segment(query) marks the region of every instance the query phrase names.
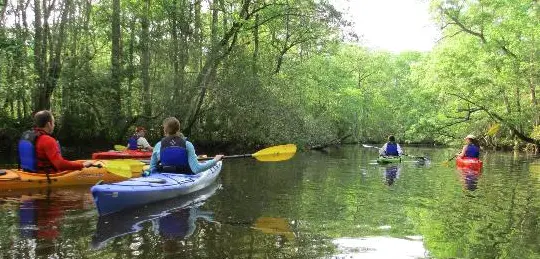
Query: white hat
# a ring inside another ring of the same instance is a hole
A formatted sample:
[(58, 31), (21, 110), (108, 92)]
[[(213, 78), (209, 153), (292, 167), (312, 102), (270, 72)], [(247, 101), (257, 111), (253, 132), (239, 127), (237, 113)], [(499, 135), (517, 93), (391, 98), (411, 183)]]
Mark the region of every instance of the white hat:
[(476, 137), (474, 135), (470, 134), (468, 135), (463, 139), (475, 139)]

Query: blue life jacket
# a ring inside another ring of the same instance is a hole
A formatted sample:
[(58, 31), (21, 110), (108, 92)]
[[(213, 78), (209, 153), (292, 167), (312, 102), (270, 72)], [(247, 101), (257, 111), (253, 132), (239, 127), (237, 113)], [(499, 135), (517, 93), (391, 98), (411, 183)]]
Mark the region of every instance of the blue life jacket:
[(36, 151), (35, 144), (38, 138), (41, 134), (33, 130), (29, 130), (24, 132), (18, 144), (18, 148), (19, 162), (20, 166), (23, 171), (34, 172), (38, 172), (37, 163), (38, 161)]
[(386, 145), (385, 155), (390, 156), (399, 156), (398, 150), (397, 148), (397, 144), (394, 142), (388, 142)]
[(480, 148), (477, 146), (473, 144), (468, 144), (468, 145), (465, 151), (465, 157), (472, 158), (479, 158), (480, 152)]
[(126, 147), (130, 150), (137, 150), (138, 148), (137, 141), (139, 137), (140, 136), (134, 135), (130, 137), (128, 141), (128, 147)]
[(160, 161), (157, 167), (158, 172), (172, 172), (188, 174), (194, 174), (189, 165), (188, 156), (186, 146), (186, 140), (178, 136), (169, 136), (161, 139), (160, 156)]

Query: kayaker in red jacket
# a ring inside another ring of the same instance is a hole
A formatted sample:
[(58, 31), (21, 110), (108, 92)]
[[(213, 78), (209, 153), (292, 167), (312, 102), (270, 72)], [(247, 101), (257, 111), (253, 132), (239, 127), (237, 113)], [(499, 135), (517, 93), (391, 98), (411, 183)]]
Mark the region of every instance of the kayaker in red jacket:
[[(83, 162), (66, 160), (62, 157), (59, 145), (55, 138), (50, 135), (54, 130), (55, 126), (55, 119), (51, 112), (47, 110), (37, 112), (34, 116), (34, 122), (36, 127), (31, 131), (25, 132), (19, 144), (19, 154), (23, 170), (37, 172), (51, 172), (69, 170), (79, 170), (83, 168), (92, 165), (92, 161), (85, 161)], [(34, 143), (26, 137), (29, 134), (35, 134)]]

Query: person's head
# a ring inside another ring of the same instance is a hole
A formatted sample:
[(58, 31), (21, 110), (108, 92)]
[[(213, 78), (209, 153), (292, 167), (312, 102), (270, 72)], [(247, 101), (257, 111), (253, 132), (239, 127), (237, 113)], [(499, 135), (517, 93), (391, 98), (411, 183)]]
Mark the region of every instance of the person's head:
[(55, 125), (55, 121), (54, 117), (50, 111), (48, 110), (43, 110), (36, 113), (35, 112), (34, 119), (34, 123), (36, 127), (42, 129), (48, 133), (50, 134), (54, 131)]
[(140, 137), (144, 137), (146, 131), (144, 127), (140, 126), (136, 127), (136, 129), (135, 134), (139, 136)]
[(471, 134), (468, 135), (464, 138), (467, 144), (471, 144), (471, 143), (476, 145), (478, 144), (475, 136)]
[(174, 135), (178, 135), (180, 130), (180, 122), (174, 117), (168, 117), (170, 118), (166, 118), (163, 122), (163, 127), (165, 135), (169, 136)]
[(395, 137), (393, 135), (389, 135), (391, 136), (388, 136), (388, 141), (391, 142), (395, 142)]

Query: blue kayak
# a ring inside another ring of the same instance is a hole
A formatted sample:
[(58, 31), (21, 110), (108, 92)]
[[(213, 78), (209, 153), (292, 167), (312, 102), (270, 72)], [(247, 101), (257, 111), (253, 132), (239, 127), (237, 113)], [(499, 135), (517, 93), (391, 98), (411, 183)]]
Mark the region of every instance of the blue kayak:
[(179, 196), (189, 194), (202, 189), (210, 185), (217, 179), (222, 167), (222, 162), (220, 161), (213, 167), (205, 171), (195, 175), (191, 175), (170, 173), (156, 173), (146, 177), (135, 178), (120, 182), (115, 183), (95, 185), (91, 189), (92, 194), (97, 208), (100, 215), (105, 215), (126, 209), (163, 200), (170, 199)]

